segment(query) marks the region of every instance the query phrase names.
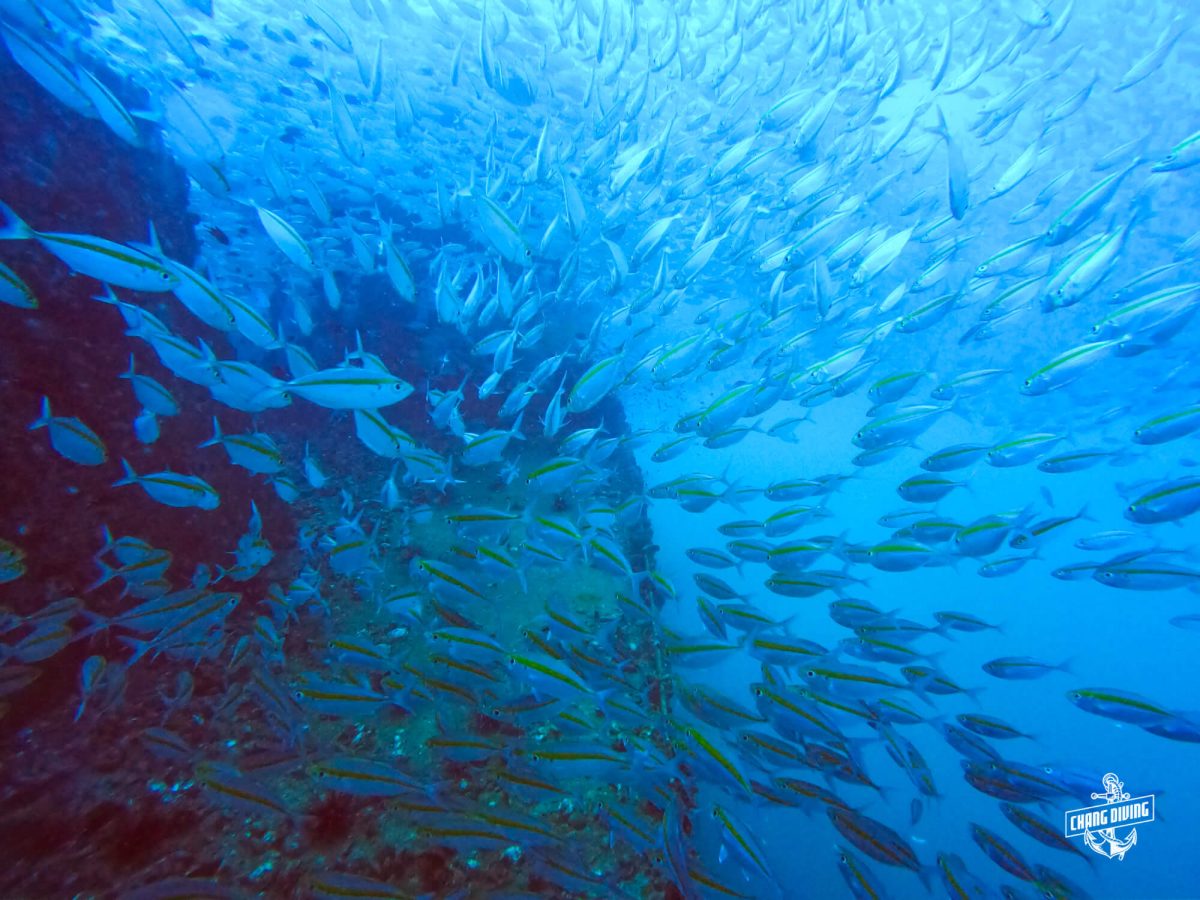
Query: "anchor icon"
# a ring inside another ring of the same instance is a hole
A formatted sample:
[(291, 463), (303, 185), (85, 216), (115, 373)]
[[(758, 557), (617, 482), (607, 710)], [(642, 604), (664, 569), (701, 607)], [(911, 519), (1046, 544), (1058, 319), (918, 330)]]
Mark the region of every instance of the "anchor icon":
[[(1122, 860), (1124, 856), (1137, 842), (1137, 831), (1134, 827), (1124, 839), (1117, 839), (1115, 828), (1110, 828), (1085, 832), (1084, 837), (1086, 845), (1095, 852), (1110, 859), (1115, 857)], [(1106, 793), (1091, 793), (1091, 799), (1095, 800), (1104, 799), (1109, 805), (1129, 800), (1131, 795), (1123, 790), (1123, 784), (1115, 773), (1108, 773), (1101, 779)]]

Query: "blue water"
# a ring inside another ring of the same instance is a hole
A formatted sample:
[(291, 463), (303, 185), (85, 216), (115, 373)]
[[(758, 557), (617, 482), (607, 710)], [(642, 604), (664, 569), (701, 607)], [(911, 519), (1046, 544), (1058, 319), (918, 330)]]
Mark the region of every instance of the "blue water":
[[(1191, 812), (1200, 729), (1195, 375), (1200, 125), (1193, 111), (1200, 52), (1187, 4), (1010, 0), (941, 5), (873, 0), (714, 3), (344, 0), (306, 2), (28, 0), (2, 4), (0, 372), (4, 517), (0, 524), (0, 839), (7, 848), (0, 895), (11, 897), (334, 896), (1200, 897)], [(1096, 804), (1106, 772), (1157, 807), (1121, 858), (1034, 841), (1001, 813), (1006, 798), (1061, 836), (1066, 811)], [(857, 626), (911, 629), (899, 642), (959, 693), (940, 693), (893, 659), (855, 657), (865, 634), (838, 623), (838, 600), (874, 605)], [(984, 715), (1021, 735), (986, 738), (1001, 796), (972, 785), (942, 729)], [(766, 551), (809, 540), (813, 562), (781, 589), (763, 558), (738, 560), (724, 527), (740, 520)], [(755, 697), (763, 683), (829, 727), (799, 736)], [(766, 667), (756, 641), (810, 640), (829, 652)], [(1048, 668), (1028, 681), (994, 677), (982, 667), (999, 657), (1032, 657)], [(939, 473), (921, 461), (957, 444), (979, 445), (970, 465)], [(1006, 538), (987, 553), (970, 553), (970, 526), (993, 515)], [(699, 689), (745, 710), (738, 724), (684, 701)], [(915, 475), (959, 482), (926, 499), (897, 490)], [(1004, 868), (971, 835), (978, 825), (1015, 848)], [(794, 530), (772, 533), (769, 519), (791, 505), (811, 507)], [(790, 500), (770, 500), (768, 485), (827, 476)], [(792, 754), (763, 764), (745, 747), (758, 734)], [(740, 604), (781, 625), (724, 629)], [(958, 893), (939, 870), (956, 855), (974, 883)], [(892, 743), (916, 748), (925, 766), (908, 773), (887, 752)], [(880, 700), (908, 706), (920, 721), (883, 725)], [(787, 792), (787, 778), (833, 792), (833, 805)], [(698, 547), (726, 553), (722, 569), (696, 562)], [(974, 616), (979, 630), (951, 629), (946, 611)], [(870, 785), (836, 778), (836, 756)], [(1039, 443), (1006, 466), (1015, 439)], [(1041, 794), (1013, 773), (1045, 773)]]

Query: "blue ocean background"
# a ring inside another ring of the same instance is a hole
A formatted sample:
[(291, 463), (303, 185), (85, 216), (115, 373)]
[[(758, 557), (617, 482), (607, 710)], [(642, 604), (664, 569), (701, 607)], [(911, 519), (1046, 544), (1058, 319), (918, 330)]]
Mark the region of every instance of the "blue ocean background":
[[(3, 897), (343, 896), (552, 897), (1199, 897), (1192, 800), (1200, 795), (1200, 588), (1197, 353), (1200, 44), (1189, 4), (1070, 0), (698, 2), (551, 0), (2, 0), (0, 375), (6, 438), (0, 451), (0, 840), (11, 849), (0, 883)], [(1157, 815), (1122, 859), (1049, 847), (1014, 828), (995, 797), (971, 785), (942, 728), (972, 714), (998, 719), (1024, 736), (988, 740), (997, 757), (1072, 783), (1013, 801), (1056, 827), (1114, 772), (1133, 795), (1155, 794)], [(742, 746), (744, 728), (806, 750), (760, 715), (751, 686), (765, 681), (798, 698), (842, 735), (833, 745), (875, 786), (851, 785), (820, 765), (759, 764)], [(831, 602), (869, 602), (875, 626), (920, 623), (901, 643), (965, 692), (929, 694), (892, 662), (852, 657)], [(807, 538), (823, 585), (797, 597), (770, 588), (767, 560), (735, 557), (727, 527), (742, 520), (762, 552)], [(828, 788), (873, 838), (854, 841), (813, 798), (781, 800), (780, 775)], [(830, 654), (766, 667), (752, 641), (776, 635), (816, 642)], [(1008, 538), (990, 553), (966, 553), (955, 535), (985, 516), (1006, 516)], [(404, 774), (405, 788), (348, 786), (328, 773), (348, 760)], [(937, 793), (926, 797), (887, 751), (889, 728), (917, 748)], [(1016, 878), (971, 838), (974, 824), (1002, 837), (1040, 874)], [(784, 625), (716, 634), (708, 609), (743, 604)], [(812, 664), (883, 674), (894, 687), (867, 691), (805, 677)], [(684, 701), (700, 687), (763, 720), (718, 724)], [(129, 377), (131, 363), (173, 395), (179, 413), (149, 416)], [(1116, 701), (1089, 714), (1073, 691), (1112, 689), (1157, 710), (1133, 722)], [(982, 665), (1016, 655), (1053, 667), (1031, 681), (994, 678)], [(1033, 434), (1048, 440), (1018, 466), (989, 465), (987, 450)], [(860, 430), (914, 412), (922, 416), (872, 457)], [(930, 474), (962, 482), (940, 499), (906, 500), (900, 483)], [(979, 445), (972, 465), (933, 473), (921, 461), (955, 444)], [(797, 530), (764, 536), (761, 522), (791, 505), (814, 506)], [(166, 595), (185, 598), (143, 630), (122, 615)], [(879, 727), (878, 700), (902, 701), (922, 721)], [(715, 803), (762, 853), (749, 861), (712, 813)], [(957, 894), (938, 869), (953, 854), (977, 882)], [(137, 289), (125, 253), (176, 290)], [(1176, 498), (1155, 522), (1138, 511), (1165, 484)], [(554, 750), (608, 754), (595, 766), (549, 761)], [(365, 699), (362, 713), (315, 696), (338, 687)], [(313, 388), (318, 375), (374, 378), (367, 387)], [(967, 632), (938, 624), (949, 610), (995, 626)], [(497, 647), (443, 650), (447, 634), (470, 633)], [(244, 436), (270, 468), (247, 468), (231, 435)], [(902, 529), (933, 518), (954, 526), (927, 540)], [(910, 389), (880, 401), (885, 378), (915, 372)], [(1074, 451), (1102, 454), (1080, 471), (1052, 471)], [(770, 500), (767, 486), (806, 479), (795, 500)], [(897, 542), (922, 561), (887, 571)], [(697, 563), (696, 548), (720, 550), (723, 569)], [(1087, 361), (1063, 378), (1062, 355), (1079, 349)], [(610, 808), (635, 817), (634, 834), (613, 824)], [(185, 302), (179, 282), (217, 286)], [(1119, 530), (1101, 550), (1075, 542)], [(723, 643), (698, 665), (686, 649)], [(232, 387), (250, 365), (254, 390)], [(848, 853), (863, 880), (838, 870)]]

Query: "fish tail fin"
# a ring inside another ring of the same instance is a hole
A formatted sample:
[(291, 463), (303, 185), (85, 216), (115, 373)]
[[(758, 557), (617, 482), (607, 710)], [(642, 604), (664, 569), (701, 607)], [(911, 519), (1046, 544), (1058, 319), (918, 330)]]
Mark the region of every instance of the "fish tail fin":
[(945, 140), (949, 141), (949, 130), (942, 110), (940, 104), (936, 104), (935, 108), (937, 115), (937, 124), (935, 128), (929, 130), (937, 134)]
[(953, 630), (946, 622), (939, 622), (936, 626), (932, 627), (930, 631), (939, 635), (947, 640), (954, 641)]
[(117, 569), (102, 560), (94, 560), (101, 570), (101, 574), (99, 578), (85, 590), (89, 593), (105, 584), (117, 575)]
[(109, 283), (103, 283), (104, 292), (100, 294), (93, 295), (91, 299), (107, 304), (119, 306), (123, 303), (117, 296)]
[(938, 707), (935, 701), (931, 699), (927, 690), (926, 686), (919, 681), (914, 681), (911, 686), (913, 693), (926, 704), (935, 709)]
[(116, 542), (110, 529), (106, 524), (102, 524), (102, 535), (103, 545), (93, 558), (97, 559), (114, 549)]
[[(217, 367), (219, 359), (209, 345), (202, 338), (198, 340), (200, 350), (204, 360), (195, 366), (198, 370), (206, 372), (218, 380), (222, 380), (217, 375)], [(266, 388), (259, 396), (266, 394), (275, 389), (271, 388)]]
[(199, 339), (200, 350), (205, 359), (205, 363), (210, 365), (217, 362), (218, 359), (215, 353), (211, 348), (203, 339)]
[(39, 417), (29, 426), (29, 430), (34, 430), (48, 426), (52, 417), (51, 414), (50, 402), (47, 396), (42, 396), (41, 411)]
[(32, 238), (35, 233), (7, 204), (0, 202), (0, 212), (3, 216), (4, 221), (0, 228), (0, 240), (19, 240)]
[(853, 583), (861, 585), (865, 587), (870, 585), (870, 578), (861, 578), (851, 575), (851, 563), (847, 560), (843, 560), (843, 566), (839, 573)]
[(81, 609), (80, 612), (85, 619), (89, 620), (91, 624), (75, 634), (71, 639), (72, 643), (79, 640), (89, 637), (93, 634), (106, 630), (111, 626), (112, 622), (110, 618), (86, 609)]
[(129, 359), (129, 369), (118, 377), (125, 379), (131, 379), (136, 375), (134, 354), (130, 352)]
[(223, 440), (223, 435), (220, 428), (218, 419), (214, 415), (213, 420), (213, 429), (214, 433), (212, 438), (198, 445), (201, 448), (220, 444)]
[(869, 786), (878, 794), (881, 801), (887, 805), (891, 805), (894, 794), (894, 789), (890, 788), (886, 788), (881, 785), (872, 783)]
[(934, 881), (933, 878), (936, 870), (933, 866), (925, 865), (920, 865), (916, 871), (916, 873), (927, 893), (932, 894)]
[(118, 639), (133, 649), (133, 654), (125, 664), (126, 671), (130, 668), (151, 650), (155, 647), (153, 640), (143, 640), (125, 635), (121, 635)]
[(738, 497), (741, 486), (740, 480), (736, 478), (732, 480), (728, 479), (731, 464), (727, 464), (718, 481), (725, 484), (725, 489), (721, 492), (720, 499), (724, 502), (732, 506), (740, 512), (745, 511)]
[(521, 428), (524, 414), (524, 410), (521, 410), (511, 429), (511, 434), (513, 438), (520, 440), (525, 440), (524, 436), (521, 432)]
[(138, 483), (139, 477), (133, 469), (126, 459), (122, 458), (121, 463), (125, 474), (124, 477), (113, 483), (113, 487), (122, 486)]
[(826, 551), (830, 555), (844, 563), (847, 563), (847, 552), (850, 546), (849, 537), (849, 529), (845, 529), (837, 535)]

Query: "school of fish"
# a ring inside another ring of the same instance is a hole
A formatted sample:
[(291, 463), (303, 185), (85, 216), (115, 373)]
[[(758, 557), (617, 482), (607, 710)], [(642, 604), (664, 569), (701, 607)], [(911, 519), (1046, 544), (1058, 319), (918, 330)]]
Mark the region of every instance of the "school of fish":
[[(65, 500), (97, 580), (34, 609), (0, 609), (0, 709), (23, 702), (66, 655), (85, 653), (70, 706), (48, 712), (80, 737), (120, 722), (131, 775), (110, 774), (123, 802), (188, 806), (204, 817), (209, 866), (156, 857), (117, 884), (74, 873), (80, 897), (781, 897), (822, 895), (794, 878), (806, 865), (836, 867), (850, 897), (1086, 897), (1102, 885), (1083, 845), (1061, 836), (1061, 810), (1084, 805), (1104, 774), (1036, 741), (1044, 723), (997, 713), (996, 697), (1035, 697), (1066, 722), (1108, 721), (1125, 739), (1200, 745), (1200, 713), (1105, 678), (1106, 664), (1063, 637), (1058, 657), (1032, 655), (1015, 627), (1002, 652), (956, 661), (1037, 608), (1014, 601), (1000, 621), (973, 598), (982, 582), (1106, 599), (1133, 591), (1168, 629), (1199, 632), (1198, 473), (1187, 449), (1200, 427), (1193, 320), (1200, 298), (1196, 205), (1200, 143), (1189, 82), (1200, 76), (1199, 37), (1184, 6), (1067, 0), (989, 0), (931, 5), (897, 0), (301, 0), (15, 0), (0, 5), (0, 37), (10, 59), (67, 115), (98, 121), (129, 148), (162, 150), (189, 176), (200, 256), (173, 259), (147, 220), (138, 234), (101, 232), (0, 195), (0, 290), (7, 341), (38, 342), (37, 318), (57, 301), (30, 286), (46, 270), (88, 279), (96, 317), (121, 323), (125, 372), (79, 374), (120, 380), (140, 411), (120, 423), (67, 387), (49, 387), (14, 440), (47, 446), (46, 483), (68, 483), (79, 466), (108, 474), (104, 503), (236, 516), (227, 556), (181, 571), (188, 535), (116, 533), (87, 496)], [(19, 582), (37, 548), (8, 520), (0, 533), (0, 582)], [(291, 543), (270, 542), (270, 512), (249, 495), (264, 484), (292, 511)], [(197, 460), (236, 469), (248, 496), (230, 495), (195, 473)], [(182, 455), (163, 450), (184, 419), (212, 434)], [(938, 569), (955, 598), (920, 595), (914, 573)], [(112, 430), (134, 437), (141, 456), (110, 452)], [(27, 860), (0, 882), (24, 897)]]

